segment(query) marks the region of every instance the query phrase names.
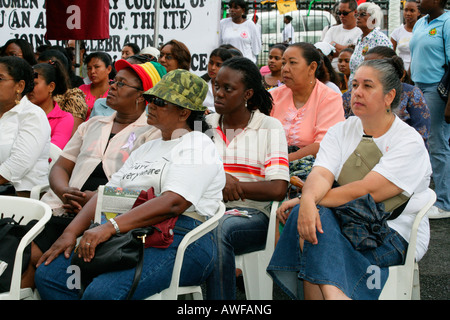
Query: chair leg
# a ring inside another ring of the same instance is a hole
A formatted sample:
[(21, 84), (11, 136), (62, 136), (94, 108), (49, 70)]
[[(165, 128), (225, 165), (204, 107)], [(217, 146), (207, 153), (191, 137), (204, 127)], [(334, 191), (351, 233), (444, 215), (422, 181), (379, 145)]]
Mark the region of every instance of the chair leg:
[(421, 299), (420, 294), (420, 287), (419, 270), (418, 265), (416, 262), (415, 264), (413, 276), (413, 284), (411, 298), (413, 300), (419, 300)]

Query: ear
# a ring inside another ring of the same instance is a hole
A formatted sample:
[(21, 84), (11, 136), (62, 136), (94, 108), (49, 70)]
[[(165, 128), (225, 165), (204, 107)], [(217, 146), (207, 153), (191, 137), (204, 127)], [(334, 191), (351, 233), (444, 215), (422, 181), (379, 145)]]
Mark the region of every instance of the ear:
[(55, 82), (51, 82), (48, 86), (48, 87), (52, 93), (54, 91), (56, 86)]
[(107, 68), (108, 74), (111, 73), (112, 69), (112, 67), (110, 64)]
[(393, 89), (391, 90), (386, 94), (384, 98), (385, 102), (385, 105), (386, 107), (391, 105), (396, 95), (396, 91), (397, 90)]
[(179, 120), (183, 122), (187, 120), (191, 113), (191, 110), (184, 108), (182, 108), (179, 115)]
[(254, 94), (254, 90), (252, 89), (247, 89), (244, 94), (244, 97), (246, 101), (247, 101), (252, 98)]
[(15, 91), (20, 93), (21, 94), (22, 94), (25, 88), (25, 81), (23, 80), (21, 80), (17, 82), (15, 86), (16, 87)]
[(313, 61), (309, 66), (310, 69), (309, 74), (310, 72), (309, 76), (312, 76), (316, 74), (316, 71), (318, 67), (318, 63), (315, 61)]

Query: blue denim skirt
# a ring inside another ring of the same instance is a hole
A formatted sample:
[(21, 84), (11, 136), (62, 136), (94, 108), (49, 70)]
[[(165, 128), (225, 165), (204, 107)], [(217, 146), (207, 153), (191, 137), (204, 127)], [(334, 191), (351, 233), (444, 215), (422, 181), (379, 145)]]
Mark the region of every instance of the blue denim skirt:
[(331, 210), (323, 207), (319, 207), (319, 212), (324, 233), (317, 233), (318, 244), (313, 245), (305, 240), (302, 252), (299, 243), (300, 238), (297, 229), (298, 205), (292, 211), (288, 219), (278, 242), (267, 270), (276, 283), (293, 299), (303, 299), (303, 280), (316, 284), (327, 284), (335, 286), (342, 290), (349, 298), (357, 300), (372, 300), (378, 298), (388, 277), (388, 267), (394, 265), (400, 265), (404, 263), (408, 243), (392, 228), (381, 245), (375, 249), (363, 251), (357, 251), (341, 231), (339, 222)]

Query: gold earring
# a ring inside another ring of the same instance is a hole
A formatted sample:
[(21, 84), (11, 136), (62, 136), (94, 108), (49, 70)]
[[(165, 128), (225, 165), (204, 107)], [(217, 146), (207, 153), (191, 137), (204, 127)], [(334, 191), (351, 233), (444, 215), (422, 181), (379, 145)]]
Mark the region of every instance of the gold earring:
[(16, 98), (15, 102), (17, 106), (19, 104), (21, 99), (20, 96), (20, 92), (18, 89), (17, 92)]

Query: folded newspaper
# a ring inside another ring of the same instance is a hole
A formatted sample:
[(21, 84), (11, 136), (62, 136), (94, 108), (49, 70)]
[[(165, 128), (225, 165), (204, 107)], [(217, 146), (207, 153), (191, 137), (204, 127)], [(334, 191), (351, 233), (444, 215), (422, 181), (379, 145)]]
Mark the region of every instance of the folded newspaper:
[(121, 188), (120, 187), (100, 186), (98, 189), (98, 197), (96, 210), (95, 217), (95, 222), (102, 224), (106, 222), (111, 218), (113, 218), (121, 214), (129, 211), (132, 207), (139, 195), (141, 190)]

